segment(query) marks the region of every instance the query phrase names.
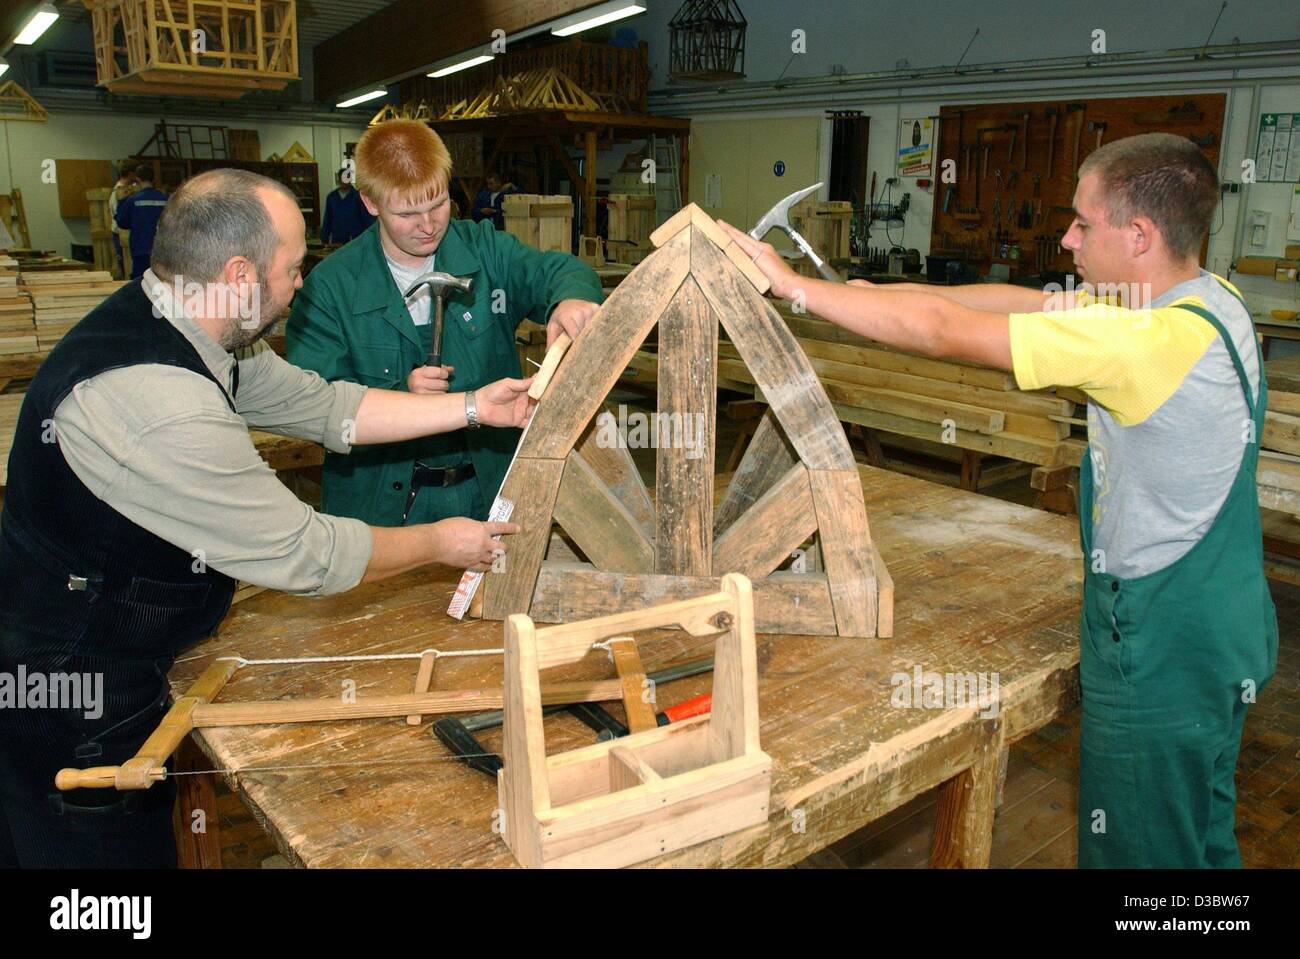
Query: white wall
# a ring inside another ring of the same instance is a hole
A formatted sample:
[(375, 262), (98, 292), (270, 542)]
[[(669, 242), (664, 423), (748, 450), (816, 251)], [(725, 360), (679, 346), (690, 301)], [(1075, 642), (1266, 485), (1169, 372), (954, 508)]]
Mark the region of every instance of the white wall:
[[(59, 213), (57, 184), (41, 182), (44, 159), (105, 159), (115, 162), (140, 150), (153, 134), (157, 117), (90, 112), (52, 111), (47, 123), (0, 120), (0, 193), (21, 189), (33, 246), (68, 255), (72, 244), (90, 244), (88, 219), (62, 219)], [(364, 123), (348, 127), (242, 121), (233, 126), (258, 130), (263, 157), (286, 151), (296, 140), (312, 153), (318, 162), (322, 197), (334, 188), (334, 173), (342, 163), (344, 143), (356, 141), (364, 131)], [(168, 116), (168, 123), (222, 125), (222, 121)]]
[[(747, 25), (745, 67), (748, 80), (772, 81), (784, 71), (787, 77), (823, 76), (838, 64), (848, 73), (895, 69), (901, 59), (914, 68), (957, 64), (977, 27), (980, 31), (963, 62), (968, 64), (1089, 55), (1093, 29), (1105, 29), (1107, 53), (1203, 46), (1220, 9), (1221, 0), (1090, 0), (1086, 5), (1068, 0), (912, 0), (904, 6), (860, 0), (811, 0), (799, 4), (783, 0), (739, 0)], [(1229, 3), (1213, 34), (1213, 43), (1269, 41), (1300, 36), (1300, 7), (1292, 0), (1251, 0)], [(681, 0), (649, 0), (647, 14), (625, 22), (648, 42), (652, 89), (666, 87), (669, 61), (668, 21), (682, 5)], [(791, 55), (791, 30), (805, 30), (807, 53)]]
[[(1138, 4), (1120, 0), (1095, 0), (1087, 6), (1061, 1), (989, 5), (965, 0), (914, 0), (903, 15), (859, 0), (824, 0), (796, 6), (782, 0), (744, 0), (741, 5), (747, 20), (746, 85), (786, 78), (827, 76), (835, 68), (847, 74), (915, 68), (955, 65), (977, 27), (981, 31), (963, 61), (965, 66), (1089, 55), (1095, 28), (1106, 30), (1106, 52), (1118, 53), (1202, 46), (1209, 37), (1221, 0), (1167, 0)], [(931, 79), (912, 81), (900, 75), (897, 86), (855, 94), (844, 93), (781, 108), (780, 114), (820, 118), (819, 179), (828, 175), (829, 109), (857, 109), (871, 119), (867, 169), (878, 173), (878, 202), (885, 178), (894, 175), (900, 118), (937, 115), (942, 104), (1006, 102), (1216, 92), (1228, 95), (1220, 152), (1220, 177), (1240, 181), (1242, 160), (1254, 153), (1260, 112), (1300, 112), (1300, 91), (1293, 69), (1221, 72), (1213, 77), (1157, 66), (1148, 77), (1110, 78), (1100, 69), (1097, 78), (1016, 82), (997, 90), (992, 81), (968, 86)], [(653, 0), (648, 14), (631, 22), (649, 45), (653, 112), (693, 117), (693, 129), (706, 141), (712, 126), (773, 114), (775, 97), (749, 105), (736, 84), (668, 84), (668, 20), (680, 5), (676, 0)], [(1224, 198), (1212, 230), (1206, 267), (1223, 274), (1241, 253), (1281, 254), (1293, 185), (1254, 184)], [(1300, 8), (1291, 0), (1261, 0), (1247, 4), (1229, 4), (1212, 36), (1212, 43), (1258, 43), (1300, 36)], [(905, 177), (891, 199), (910, 191), (912, 203), (904, 232), (891, 226), (892, 241), (928, 252), (934, 198)], [(1258, 207), (1271, 212), (1268, 242), (1262, 247), (1243, 246), (1247, 212)], [(744, 168), (738, 157), (698, 158), (692, 150), (692, 199), (702, 200), (693, 187), (709, 171), (696, 163), (719, 165), (734, 180)], [(1265, 308), (1263, 297), (1295, 299), (1295, 289), (1272, 283), (1263, 288), (1247, 278), (1241, 282), (1254, 309)], [(674, 100), (668, 92), (711, 90), (709, 103)], [(791, 53), (791, 30), (806, 31), (807, 53)], [(883, 224), (874, 225), (871, 245), (886, 245)]]

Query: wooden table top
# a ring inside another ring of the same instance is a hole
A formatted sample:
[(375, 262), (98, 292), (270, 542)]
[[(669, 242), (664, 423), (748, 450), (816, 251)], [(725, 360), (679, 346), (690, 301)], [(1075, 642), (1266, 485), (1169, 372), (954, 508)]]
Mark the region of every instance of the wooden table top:
[[(863, 466), (861, 470), (871, 528), (896, 584), (896, 639), (861, 640), (759, 635), (758, 654), (762, 746), (774, 761), (770, 822), (654, 860), (667, 865), (773, 865), (793, 863), (970, 766), (979, 749), (1019, 739), (1076, 702), (1081, 568), (1074, 520)], [(495, 781), (452, 760), (432, 735), (428, 718), (418, 727), (382, 720), (201, 730), (199, 741), (216, 768), (242, 770), (230, 780), (291, 862), (309, 866), (509, 866), (515, 861), (490, 826), (498, 801)], [(235, 606), (218, 636), (184, 653), (170, 675), (179, 696), (215, 655), (236, 652), (249, 658), (501, 648), (501, 622), (454, 622), (444, 613), (458, 572), (435, 566), (329, 598), (302, 598), (268, 591)], [(352, 679), (358, 696), (412, 691), (416, 661), (244, 667), (222, 693), (219, 702), (336, 695)], [(1000, 714), (974, 704), (946, 709), (901, 708), (891, 703), (901, 674), (910, 681), (917, 664), (925, 671), (997, 674)], [(501, 659), (493, 656), (440, 660), (432, 688), (501, 687)], [(676, 631), (659, 631), (638, 640), (647, 671), (708, 654), (711, 648)], [(592, 743), (594, 734), (566, 714), (546, 719), (548, 753)], [(547, 680), (615, 676), (603, 654), (595, 652), (579, 665), (547, 673)], [(702, 675), (659, 687), (662, 708), (709, 690), (711, 678)], [(485, 747), (499, 752), (502, 734), (497, 730), (479, 735)], [(621, 718), (622, 704), (607, 704)]]

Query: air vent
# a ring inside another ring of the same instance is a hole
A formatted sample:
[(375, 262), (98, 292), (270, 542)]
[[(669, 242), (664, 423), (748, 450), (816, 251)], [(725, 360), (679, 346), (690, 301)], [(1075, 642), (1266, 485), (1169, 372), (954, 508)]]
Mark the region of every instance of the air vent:
[(96, 85), (96, 68), (93, 54), (79, 51), (48, 51), (43, 53), (40, 63), (41, 85), (47, 87), (71, 87), (90, 88)]

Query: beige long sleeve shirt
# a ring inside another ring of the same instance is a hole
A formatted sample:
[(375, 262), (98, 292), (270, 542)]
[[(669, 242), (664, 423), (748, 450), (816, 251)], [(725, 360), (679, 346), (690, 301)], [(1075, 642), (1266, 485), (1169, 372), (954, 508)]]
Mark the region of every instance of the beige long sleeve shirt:
[(278, 479), (256, 451), (248, 432), (250, 427), (321, 443), (334, 452), (350, 452), (350, 427), (367, 388), (350, 382), (330, 383), (279, 358), (264, 342), (231, 355), (176, 307), (170, 289), (148, 270), (141, 283), (158, 311), (188, 339), (214, 377), (230, 391), (236, 361), (240, 370), (235, 413), (208, 381), (185, 369), (157, 364), (137, 365), (105, 372), (79, 383), (54, 412), (55, 433), (67, 463), (92, 493), (132, 521), (221, 572), (246, 582), (294, 593), (322, 595), (346, 591), (360, 582), (371, 556), (372, 540), (368, 527), (359, 520), (322, 515), (297, 499)]

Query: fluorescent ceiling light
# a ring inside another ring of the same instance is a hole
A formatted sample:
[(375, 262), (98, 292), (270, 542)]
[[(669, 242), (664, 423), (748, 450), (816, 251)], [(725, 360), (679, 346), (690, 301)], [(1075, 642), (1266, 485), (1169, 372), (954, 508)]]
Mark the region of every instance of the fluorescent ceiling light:
[(9, 69), (9, 65), (8, 61), (4, 58), (0, 56), (0, 77)]
[(387, 95), (387, 88), (380, 88), (338, 103), (337, 102), (336, 107), (341, 108), (345, 108), (357, 105)]
[(644, 0), (629, 3), (625, 0), (616, 0), (582, 12), (561, 22), (561, 24), (552, 28), (551, 33), (558, 36), (567, 36), (645, 12)]
[(59, 17), (57, 10), (51, 3), (41, 3), (34, 14), (25, 24), (14, 40), (15, 44), (29, 45), (34, 44)]
[(462, 61), (438, 68), (426, 75), (431, 78), (438, 78), (488, 62), (495, 58), (491, 54), (481, 54)]

